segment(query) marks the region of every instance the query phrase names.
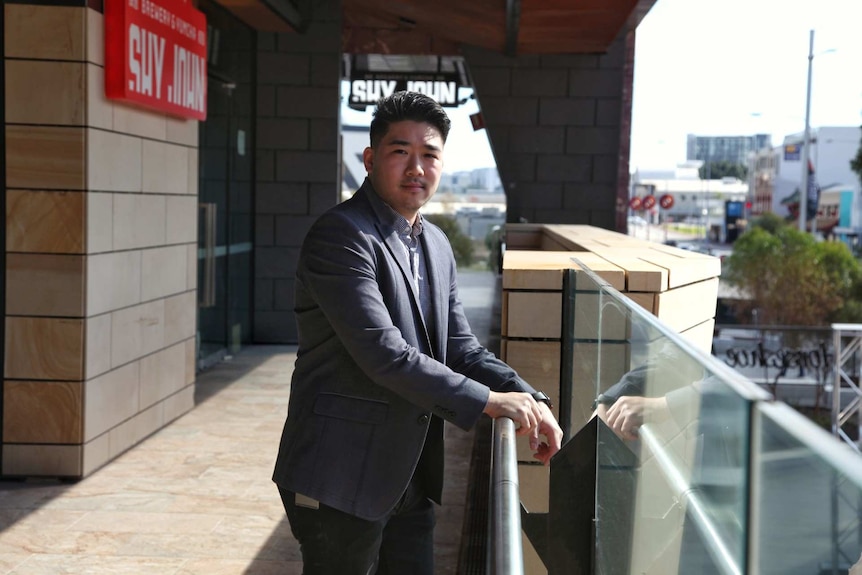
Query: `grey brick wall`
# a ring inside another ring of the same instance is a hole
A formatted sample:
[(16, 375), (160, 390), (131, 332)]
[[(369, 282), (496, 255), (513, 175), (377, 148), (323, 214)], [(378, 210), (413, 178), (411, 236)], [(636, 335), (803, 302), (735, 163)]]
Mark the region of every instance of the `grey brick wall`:
[(314, 3), (312, 22), (304, 34), (283, 34), (259, 33), (257, 49), (257, 97), (256, 152), (254, 342), (259, 343), (296, 343), (297, 335), (293, 312), (295, 269), (301, 242), (314, 219), (326, 209), (336, 204), (340, 188), (339, 149), (340, 72), (341, 60), (341, 0), (322, 0)]
[(605, 54), (526, 56), (512, 58), (474, 47), (463, 47), (490, 142), (507, 196), (507, 220), (552, 223), (588, 224), (610, 229), (619, 228), (615, 215), (619, 189), (627, 188), (628, 153), (631, 106), (631, 76), (630, 63), (633, 35), (623, 32)]

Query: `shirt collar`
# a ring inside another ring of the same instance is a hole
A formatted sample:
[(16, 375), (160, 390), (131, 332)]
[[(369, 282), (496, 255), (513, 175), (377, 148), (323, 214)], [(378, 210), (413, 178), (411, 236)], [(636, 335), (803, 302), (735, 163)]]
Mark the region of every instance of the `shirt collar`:
[(374, 189), (369, 180), (366, 179), (366, 183), (371, 193), (368, 194), (373, 208), (380, 220), (394, 229), (402, 239), (416, 239), (421, 235), (423, 228), (422, 214), (417, 214), (417, 217), (412, 227), (406, 218), (397, 212), (385, 202), (380, 197)]

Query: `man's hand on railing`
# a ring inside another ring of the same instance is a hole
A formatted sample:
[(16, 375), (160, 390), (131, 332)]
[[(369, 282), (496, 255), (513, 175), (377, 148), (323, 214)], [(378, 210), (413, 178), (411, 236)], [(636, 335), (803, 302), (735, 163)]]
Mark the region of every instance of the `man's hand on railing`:
[[(563, 433), (549, 407), (544, 403), (539, 403), (528, 393), (515, 392), (503, 393), (491, 391), (484, 412), (492, 418), (508, 417), (516, 423), (518, 435), (530, 434), (529, 442), (535, 458), (547, 465), (554, 454), (560, 450)], [(547, 442), (540, 442), (539, 436), (545, 436)]]
[[(549, 465), (551, 457), (560, 450), (563, 436), (563, 433), (549, 406), (544, 403), (538, 403), (540, 409), (542, 413), (542, 418), (537, 430), (530, 436), (530, 448), (534, 453), (534, 457), (545, 465)], [(548, 442), (539, 442), (539, 435), (544, 435)]]
[(508, 417), (513, 420), (516, 426), (518, 435), (523, 435), (537, 430), (542, 417), (542, 413), (537, 402), (528, 393), (518, 392), (499, 392), (491, 391), (483, 413), (494, 419), (501, 417)]

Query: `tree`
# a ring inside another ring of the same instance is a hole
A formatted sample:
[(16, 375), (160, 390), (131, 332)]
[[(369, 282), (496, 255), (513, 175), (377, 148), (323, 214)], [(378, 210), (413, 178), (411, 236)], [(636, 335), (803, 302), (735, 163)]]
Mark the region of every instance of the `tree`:
[(860, 180), (860, 184), (862, 184), (862, 141), (860, 141), (860, 147), (857, 151), (856, 155), (850, 162), (850, 166), (852, 171), (857, 174)]
[(461, 231), (456, 219), (453, 216), (444, 214), (429, 214), (422, 217), (441, 228), (441, 229), (448, 238), (453, 250), (457, 266), (462, 267), (467, 267), (473, 263), (473, 257), (474, 247), (472, 239)]
[(841, 298), (841, 305), (825, 317), (827, 322), (858, 323), (862, 318), (862, 288), (862, 268), (850, 249), (843, 242), (833, 241), (818, 243), (820, 259), (826, 271), (830, 285), (835, 286)]
[(752, 311), (757, 308), (759, 323), (777, 325), (800, 325), (805, 326), (824, 325), (834, 321), (850, 321), (862, 311), (856, 296), (862, 292), (862, 268), (845, 244), (838, 242), (818, 242), (810, 235), (791, 226), (779, 224), (771, 219), (767, 223), (771, 229), (756, 224), (736, 241), (733, 253), (727, 260), (727, 280), (749, 297), (734, 305), (740, 318), (753, 317)]
[(785, 219), (773, 212), (765, 212), (752, 221), (752, 227), (757, 227), (763, 229), (771, 234), (775, 234), (780, 227), (787, 225)]
[(720, 179), (726, 177), (730, 177), (745, 181), (747, 176), (748, 169), (745, 165), (724, 161), (718, 161), (705, 163), (699, 169), (699, 177), (702, 179)]

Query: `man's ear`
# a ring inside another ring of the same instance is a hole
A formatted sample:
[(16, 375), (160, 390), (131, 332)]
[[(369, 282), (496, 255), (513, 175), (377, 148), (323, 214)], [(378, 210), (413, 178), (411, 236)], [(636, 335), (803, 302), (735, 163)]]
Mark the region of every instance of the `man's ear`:
[(366, 147), (363, 152), (363, 162), (366, 170), (369, 174), (372, 170), (373, 166), (373, 162), (374, 150), (370, 147)]

